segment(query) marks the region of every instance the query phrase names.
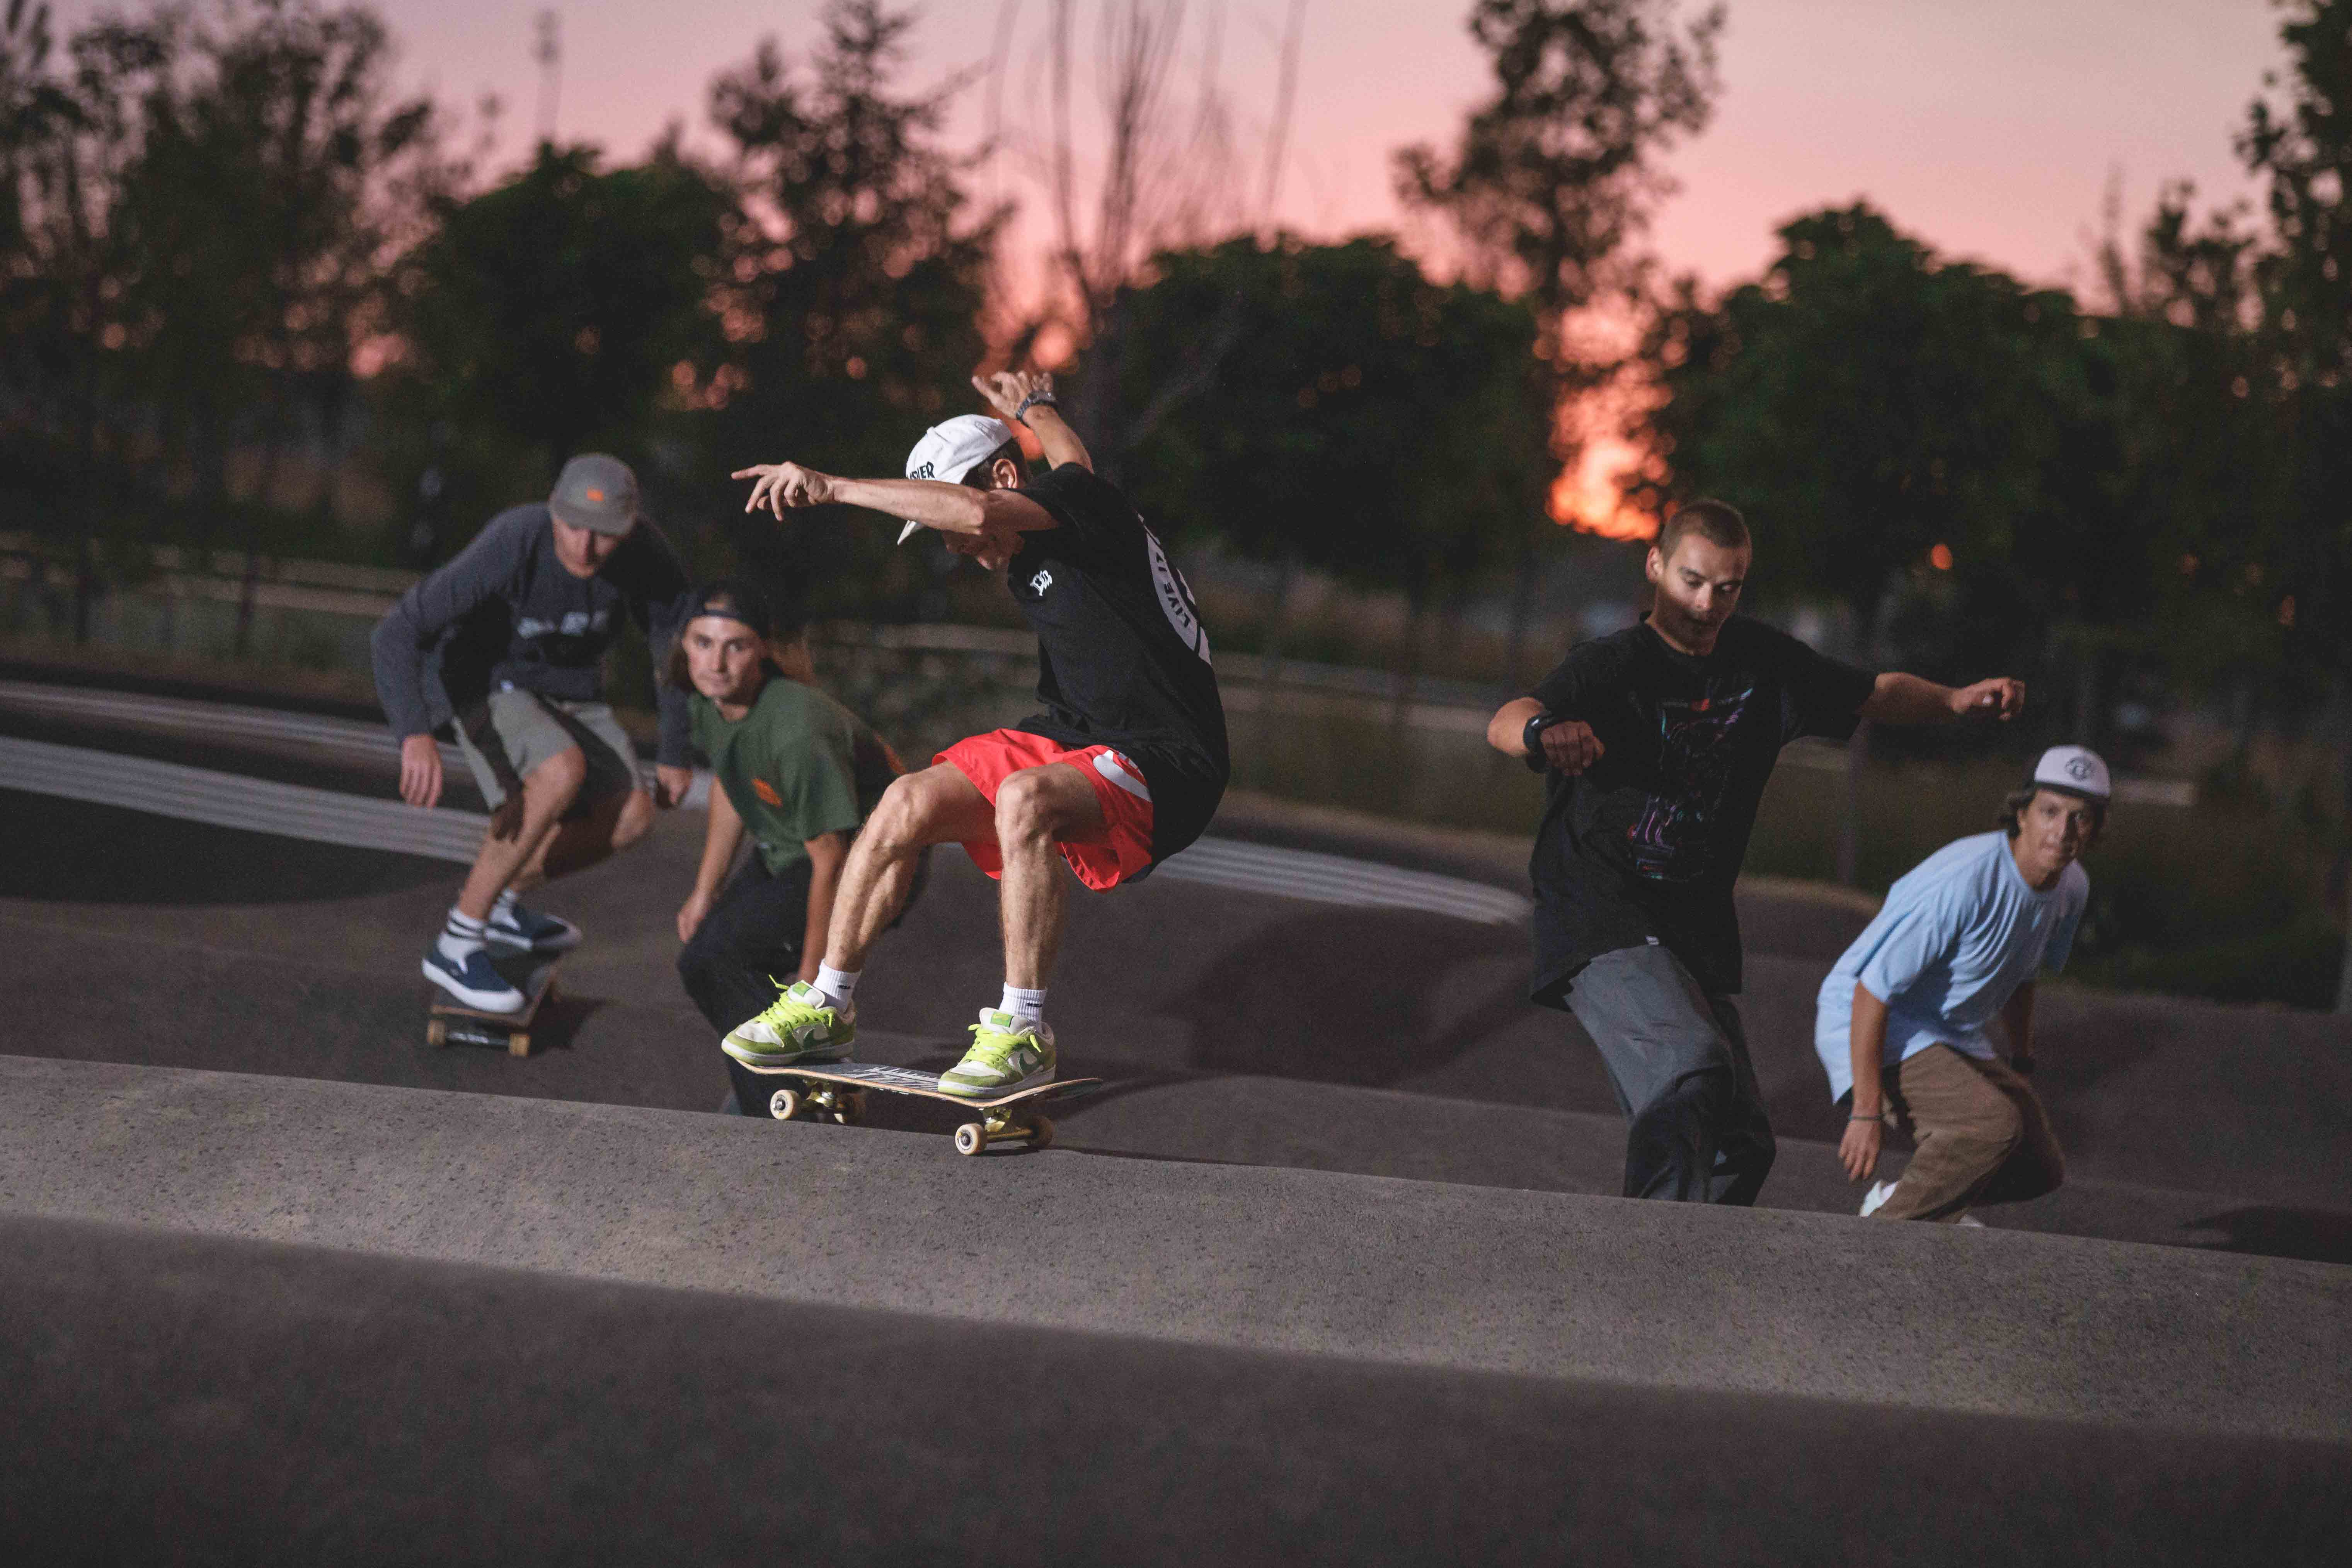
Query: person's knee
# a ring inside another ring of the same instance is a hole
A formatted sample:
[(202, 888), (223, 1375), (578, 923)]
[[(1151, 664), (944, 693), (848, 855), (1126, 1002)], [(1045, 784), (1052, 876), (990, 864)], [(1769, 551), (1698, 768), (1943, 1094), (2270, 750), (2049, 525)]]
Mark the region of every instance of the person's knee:
[(852, 853), (866, 847), (869, 852), (893, 858), (912, 853), (929, 842), (926, 831), (934, 814), (934, 806), (918, 775), (902, 775), (888, 784), (858, 836)]
[(547, 757), (533, 767), (524, 781), (527, 790), (554, 798), (567, 804), (575, 796), (587, 777), (587, 763), (583, 753), (578, 746), (570, 746)]
[(1047, 769), (1038, 768), (1020, 771), (1009, 775), (999, 788), (995, 805), (995, 825), (1000, 844), (1034, 843), (1052, 839), (1060, 816)]

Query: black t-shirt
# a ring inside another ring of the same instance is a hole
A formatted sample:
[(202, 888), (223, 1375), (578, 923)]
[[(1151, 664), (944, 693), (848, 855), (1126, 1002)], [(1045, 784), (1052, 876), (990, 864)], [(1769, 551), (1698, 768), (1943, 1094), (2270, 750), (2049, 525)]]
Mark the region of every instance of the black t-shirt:
[(1140, 767), (1153, 796), (1155, 863), (1193, 841), (1213, 814), (1230, 773), (1226, 728), (1206, 635), (1188, 586), (1158, 540), (1117, 489), (1082, 466), (1066, 463), (1022, 490), (1055, 517), (1056, 527), (1025, 533), (1006, 571), (1012, 595), (1040, 639), (1038, 696), (1046, 710), (1016, 726), (1073, 748), (1112, 745)]
[(1754, 620), (1737, 616), (1724, 626), (1712, 654), (1697, 658), (1672, 649), (1646, 623), (1576, 647), (1531, 694), (1551, 713), (1590, 724), (1605, 751), (1599, 763), (1577, 778), (1549, 773), (1546, 809), (1529, 867), (1536, 893), (1534, 1001), (1559, 1007), (1577, 973), (1599, 954), (1654, 941), (1673, 950), (1708, 994), (1735, 994), (1741, 984), (1741, 951), (1733, 893), (1763, 791), (1782, 745), (1802, 735), (1849, 738), (1875, 679), (1871, 673), (1821, 655), (1792, 637)]

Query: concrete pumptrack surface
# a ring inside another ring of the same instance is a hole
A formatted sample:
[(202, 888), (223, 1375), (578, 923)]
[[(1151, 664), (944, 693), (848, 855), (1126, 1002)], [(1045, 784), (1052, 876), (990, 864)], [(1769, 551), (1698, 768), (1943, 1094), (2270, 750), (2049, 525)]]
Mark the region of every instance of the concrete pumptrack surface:
[[(564, 884), (553, 904), (588, 927), (546, 1048), (530, 1059), (425, 1047), (415, 955), (448, 898), (452, 867), (0, 788), (0, 1543), (38, 1561), (885, 1561), (2335, 1562), (2352, 1520), (2351, 1039), (2335, 1019), (2052, 989), (2042, 1005), (2043, 1088), (2071, 1159), (2068, 1188), (1971, 1231), (1855, 1223), (1809, 1044), (1811, 992), (1864, 912), (1797, 889), (1748, 889), (1747, 1018), (1783, 1149), (1761, 1210), (1736, 1214), (1613, 1199), (1622, 1127), (1573, 1024), (1518, 1004), (1524, 929), (1159, 879), (1079, 910), (1053, 998), (1067, 1070), (1115, 1081), (1059, 1110), (1060, 1147), (959, 1159), (940, 1134), (957, 1118), (898, 1102), (857, 1131), (711, 1116), (726, 1080), (668, 966), (699, 820), (666, 816), (649, 846)], [(940, 1064), (995, 980), (992, 887), (957, 858), (875, 962), (860, 1057)], [(58, 720), (0, 707), (0, 734), (383, 796), (386, 768), (285, 745)], [(1242, 802), (1217, 833), (1515, 888), (1512, 847)]]

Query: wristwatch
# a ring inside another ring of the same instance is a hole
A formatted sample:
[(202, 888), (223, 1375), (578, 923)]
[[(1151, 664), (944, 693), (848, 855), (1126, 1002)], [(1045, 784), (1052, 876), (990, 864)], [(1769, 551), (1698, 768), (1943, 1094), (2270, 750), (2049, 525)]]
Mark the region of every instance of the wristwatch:
[(1549, 765), (1542, 749), (1541, 737), (1543, 731), (1561, 721), (1559, 718), (1547, 710), (1540, 710), (1528, 719), (1523, 728), (1522, 738), (1526, 754), (1525, 760), (1530, 771), (1538, 773), (1546, 772)]

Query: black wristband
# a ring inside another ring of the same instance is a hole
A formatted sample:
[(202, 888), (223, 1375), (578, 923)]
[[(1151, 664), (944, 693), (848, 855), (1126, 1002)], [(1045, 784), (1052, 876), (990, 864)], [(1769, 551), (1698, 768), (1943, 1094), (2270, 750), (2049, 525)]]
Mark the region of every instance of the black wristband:
[(1525, 760), (1530, 771), (1540, 773), (1547, 771), (1549, 765), (1542, 749), (1540, 737), (1544, 731), (1560, 722), (1559, 719), (1547, 710), (1540, 710), (1528, 720), (1523, 727), (1522, 739), (1526, 753)]
[(1029, 394), (1017, 407), (1013, 416), (1014, 421), (1025, 423), (1025, 415), (1032, 406), (1057, 407), (1057, 400), (1051, 391), (1036, 391)]

